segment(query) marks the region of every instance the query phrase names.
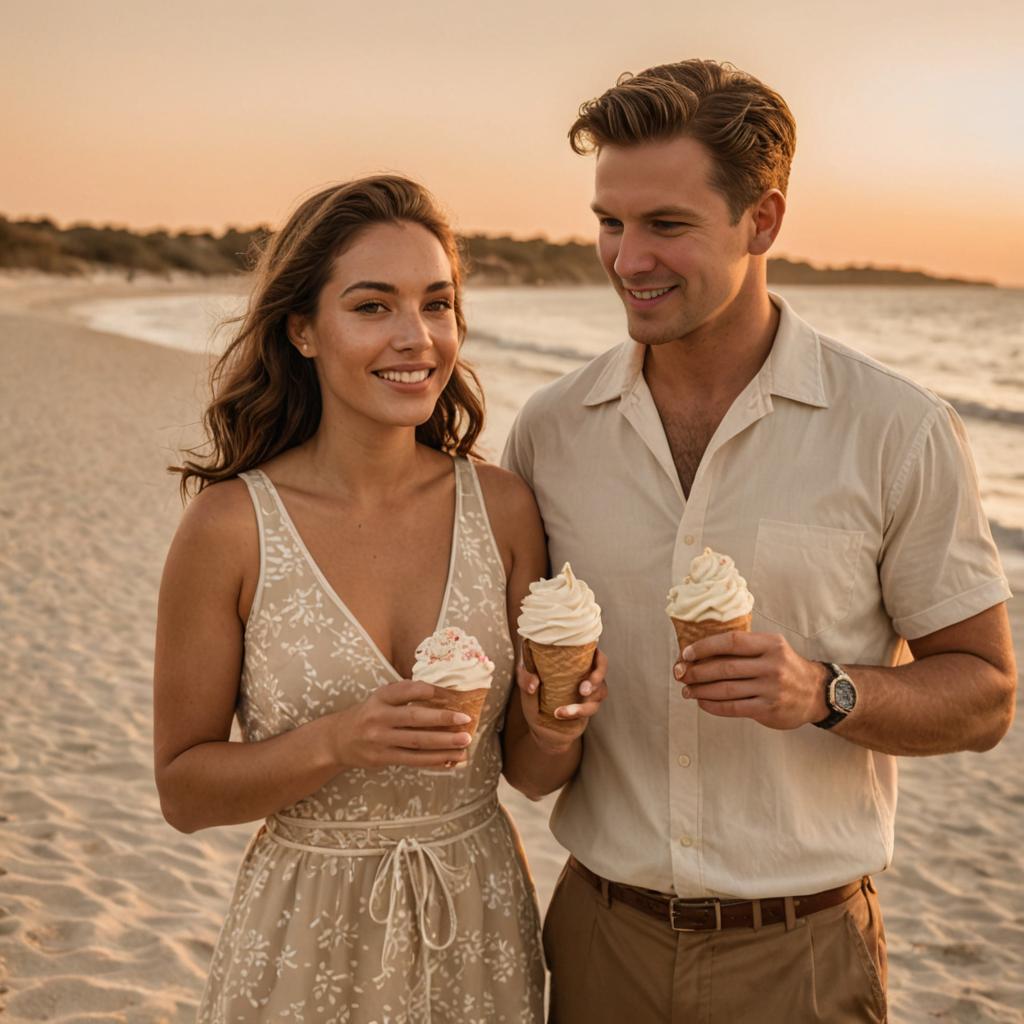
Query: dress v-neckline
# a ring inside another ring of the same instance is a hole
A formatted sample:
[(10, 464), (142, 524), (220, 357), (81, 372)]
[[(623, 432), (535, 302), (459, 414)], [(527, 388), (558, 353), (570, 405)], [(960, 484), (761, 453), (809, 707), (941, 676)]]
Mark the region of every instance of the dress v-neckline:
[[(349, 621), (376, 657), (397, 681), (404, 678), (387, 658), (362, 624), (334, 589), (311, 554), (295, 524), (276, 486), (262, 469), (255, 470), (267, 486), (283, 519), (294, 537), (297, 545), (315, 577), (329, 598)], [(455, 486), (453, 522), (451, 540), (451, 547), (446, 581), (438, 617), (434, 631), (441, 629), (446, 619), (453, 581), (458, 545), (463, 494), (462, 476), (460, 472), (457, 457), (452, 457), (452, 465)]]

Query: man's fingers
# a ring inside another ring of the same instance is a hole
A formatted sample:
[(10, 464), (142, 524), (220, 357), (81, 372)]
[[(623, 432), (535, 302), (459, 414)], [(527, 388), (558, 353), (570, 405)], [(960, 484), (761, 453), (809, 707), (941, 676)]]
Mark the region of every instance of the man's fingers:
[(713, 683), (723, 680), (750, 679), (754, 678), (759, 674), (760, 662), (756, 657), (740, 658), (716, 657), (696, 663), (687, 663), (685, 673), (681, 679), (688, 685)]
[(700, 701), (725, 702), (743, 700), (760, 696), (761, 689), (755, 680), (729, 680), (692, 686), (688, 677), (682, 688), (683, 696)]
[(767, 710), (766, 703), (755, 697), (746, 699), (727, 701), (719, 701), (698, 699), (698, 705), (702, 711), (719, 717), (740, 718), (756, 718), (765, 714)]
[(720, 633), (700, 639), (689, 645), (682, 652), (682, 661), (689, 663), (707, 658), (726, 655), (754, 656), (762, 653), (766, 648), (766, 638), (774, 635), (767, 634), (731, 631), (726, 633)]

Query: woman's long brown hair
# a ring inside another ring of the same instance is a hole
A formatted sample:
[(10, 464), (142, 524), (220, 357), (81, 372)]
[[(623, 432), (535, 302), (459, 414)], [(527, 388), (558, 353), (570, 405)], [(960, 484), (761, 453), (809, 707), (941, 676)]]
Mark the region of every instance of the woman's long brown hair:
[[(455, 291), (454, 309), (460, 346), (466, 333), (461, 291), (462, 269), (456, 238), (429, 191), (404, 177), (381, 175), (327, 188), (301, 203), (282, 230), (268, 239), (255, 267), (255, 281), (246, 313), (233, 322), (241, 323), (238, 333), (214, 366), (211, 377), (212, 399), (203, 416), (208, 441), (185, 452), (184, 465), (168, 467), (179, 475), (183, 501), (209, 484), (232, 478), (311, 438), (321, 419), (321, 393), (313, 362), (297, 352), (286, 334), (289, 313), (312, 317), (335, 258), (369, 225), (401, 221), (421, 224), (437, 238), (450, 260)], [(417, 442), (452, 455), (475, 455), (475, 443), (483, 427), (484, 407), (479, 381), (472, 369), (459, 358), (429, 420), (416, 428)]]

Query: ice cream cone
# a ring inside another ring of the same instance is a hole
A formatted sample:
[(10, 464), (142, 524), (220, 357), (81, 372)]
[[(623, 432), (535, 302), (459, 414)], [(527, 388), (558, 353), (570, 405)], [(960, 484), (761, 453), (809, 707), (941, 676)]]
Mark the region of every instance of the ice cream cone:
[(578, 687), (591, 670), (597, 645), (596, 641), (582, 645), (568, 646), (538, 643), (527, 638), (523, 645), (524, 666), (540, 677), (539, 698), (540, 711), (548, 728), (567, 730), (573, 729), (573, 719), (557, 719), (553, 714), (557, 707), (578, 703), (580, 699)]
[(449, 727), (454, 732), (468, 732), (471, 736), (475, 735), (489, 688), (481, 688), (470, 690), (459, 690), (452, 688), (446, 688), (435, 697), (428, 700), (412, 702), (417, 705), (436, 709), (463, 713), (470, 716), (472, 721), (465, 725)]
[(700, 639), (720, 633), (737, 631), (742, 632), (750, 632), (751, 614), (747, 614), (724, 622), (708, 619), (697, 621), (693, 621), (671, 618), (677, 637), (680, 654), (690, 644)]

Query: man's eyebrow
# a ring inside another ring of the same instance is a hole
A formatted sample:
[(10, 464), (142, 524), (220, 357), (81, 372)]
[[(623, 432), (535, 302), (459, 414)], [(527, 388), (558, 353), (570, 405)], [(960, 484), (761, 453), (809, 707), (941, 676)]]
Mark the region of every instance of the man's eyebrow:
[[(646, 220), (664, 219), (670, 217), (697, 221), (703, 218), (694, 210), (685, 207), (675, 206), (662, 206), (642, 213), (641, 219)], [(612, 216), (594, 201), (591, 205), (592, 211), (599, 216)]]
[(701, 215), (694, 210), (684, 207), (670, 205), (661, 207), (648, 211), (643, 215), (645, 219), (654, 220), (668, 217), (675, 218), (682, 218), (690, 220), (701, 220)]
[[(382, 292), (388, 294), (397, 294), (397, 289), (394, 285), (384, 282), (371, 281), (367, 280), (354, 283), (347, 288), (341, 293), (341, 297), (357, 290), (368, 290)], [(425, 292), (431, 293), (455, 287), (449, 280), (440, 280), (432, 283), (426, 287)]]

